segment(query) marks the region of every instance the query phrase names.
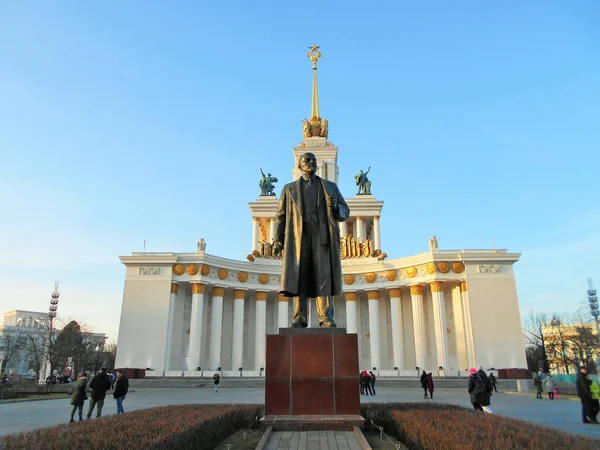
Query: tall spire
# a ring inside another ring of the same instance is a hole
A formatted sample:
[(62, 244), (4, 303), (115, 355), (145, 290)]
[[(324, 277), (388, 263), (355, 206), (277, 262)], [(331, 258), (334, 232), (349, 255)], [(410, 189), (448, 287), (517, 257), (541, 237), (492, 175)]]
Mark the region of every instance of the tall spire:
[(314, 45), (309, 50), (308, 56), (311, 60), (313, 65), (313, 79), (312, 94), (311, 121), (315, 119), (320, 119), (319, 106), (318, 95), (317, 72), (317, 64), (318, 60), (322, 55), (318, 49), (321, 47)]
[(327, 119), (321, 119), (320, 117), (318, 93), (317, 74), (317, 64), (318, 60), (322, 55), (319, 49), (320, 47), (315, 44), (310, 47), (308, 54), (313, 66), (313, 78), (312, 97), (311, 114), (310, 119), (303, 120), (304, 138), (317, 137), (328, 138), (328, 123)]

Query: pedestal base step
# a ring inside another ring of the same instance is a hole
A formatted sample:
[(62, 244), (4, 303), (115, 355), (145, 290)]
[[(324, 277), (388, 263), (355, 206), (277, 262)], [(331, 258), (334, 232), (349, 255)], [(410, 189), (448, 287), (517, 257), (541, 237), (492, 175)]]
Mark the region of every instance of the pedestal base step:
[(364, 430), (365, 419), (359, 415), (267, 415), (260, 419), (260, 426), (263, 428), (270, 426), (276, 431), (314, 431), (321, 430), (344, 431), (352, 431), (354, 426)]

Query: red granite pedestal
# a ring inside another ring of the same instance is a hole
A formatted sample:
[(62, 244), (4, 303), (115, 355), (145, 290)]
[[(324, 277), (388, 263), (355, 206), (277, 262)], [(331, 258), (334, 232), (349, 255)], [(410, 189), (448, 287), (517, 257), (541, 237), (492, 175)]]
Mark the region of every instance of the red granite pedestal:
[(359, 375), (357, 334), (346, 334), (344, 329), (321, 329), (317, 328), (297, 329), (281, 329), (278, 335), (267, 335), (266, 351), (265, 415), (261, 420), (261, 425), (270, 426), (277, 430), (352, 430), (354, 426), (364, 427), (364, 419), (360, 416)]

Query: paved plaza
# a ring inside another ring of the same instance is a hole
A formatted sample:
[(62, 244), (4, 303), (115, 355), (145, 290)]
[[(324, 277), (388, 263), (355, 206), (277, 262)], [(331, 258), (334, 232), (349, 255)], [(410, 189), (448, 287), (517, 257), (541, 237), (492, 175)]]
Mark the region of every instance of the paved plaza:
[[(537, 401), (534, 394), (498, 393), (493, 395), (491, 406), (495, 413), (524, 420), (574, 433), (578, 433), (600, 438), (600, 425), (584, 425), (581, 421), (581, 403), (577, 400), (562, 397), (558, 400), (551, 401), (546, 398)], [(264, 388), (227, 388), (225, 379), (219, 392), (215, 394), (210, 384), (200, 388), (138, 389), (129, 392), (124, 403), (125, 410), (129, 411), (169, 405), (193, 404), (264, 403)], [(35, 429), (68, 422), (71, 406), (69, 397), (65, 395), (64, 399), (33, 401), (25, 401), (0, 404), (0, 435)], [(432, 402), (424, 399), (422, 389), (377, 388), (377, 396), (361, 396), (361, 402)], [(439, 389), (434, 392), (434, 402), (447, 403), (471, 407), (466, 389), (464, 391), (457, 389)], [(112, 398), (108, 397), (102, 415), (116, 414), (116, 404)], [(89, 405), (86, 400), (85, 409)]]

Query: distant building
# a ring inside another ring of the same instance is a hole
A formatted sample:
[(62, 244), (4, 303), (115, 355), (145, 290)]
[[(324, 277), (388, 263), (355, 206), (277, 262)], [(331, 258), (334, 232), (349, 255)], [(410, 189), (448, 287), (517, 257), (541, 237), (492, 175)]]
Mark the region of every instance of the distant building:
[[(36, 371), (41, 365), (42, 361), (36, 362), (36, 355), (33, 349), (32, 338), (36, 341), (39, 349), (44, 349), (44, 342), (47, 337), (47, 328), (48, 312), (15, 310), (4, 313), (4, 319), (0, 329), (0, 353), (3, 361), (8, 358), (3, 369), (4, 373), (15, 375), (35, 375)], [(83, 332), (84, 338), (98, 351), (102, 351), (107, 337), (105, 333), (99, 333)], [(59, 370), (63, 367), (55, 367), (54, 370)], [(38, 354), (39, 359), (44, 356)], [(56, 333), (61, 331), (57, 328)]]
[(592, 324), (586, 324), (580, 323), (572, 325), (563, 324), (560, 320), (553, 318), (549, 324), (543, 326), (542, 331), (544, 338), (544, 345), (551, 373), (562, 374), (573, 374), (577, 372), (578, 367), (587, 361), (595, 361), (595, 357), (598, 350), (598, 338), (596, 326)]

